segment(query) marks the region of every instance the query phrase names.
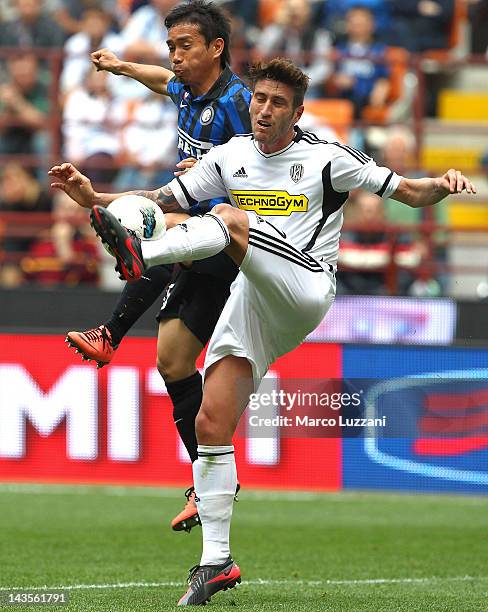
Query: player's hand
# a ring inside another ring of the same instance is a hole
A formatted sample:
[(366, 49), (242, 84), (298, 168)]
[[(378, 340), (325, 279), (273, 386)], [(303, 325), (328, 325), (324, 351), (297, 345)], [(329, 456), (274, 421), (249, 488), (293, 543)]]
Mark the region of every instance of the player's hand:
[(438, 178), (438, 188), (448, 194), (458, 194), (465, 191), (469, 194), (476, 194), (476, 189), (469, 179), (463, 175), (460, 171), (453, 169), (449, 169), (443, 176)]
[(89, 179), (78, 170), (75, 166), (70, 163), (64, 163), (60, 165), (54, 166), (47, 172), (54, 179), (50, 186), (55, 189), (59, 189), (63, 191), (82, 207), (86, 208), (90, 208), (94, 205), (96, 194)]
[(179, 171), (175, 171), (174, 174), (175, 176), (179, 176), (184, 174), (190, 170), (198, 161), (197, 159), (192, 157), (189, 157), (182, 160), (176, 164), (176, 167), (182, 169)]
[(112, 52), (108, 49), (104, 48), (91, 53), (91, 58), (92, 62), (98, 71), (103, 70), (110, 72), (117, 75), (120, 74), (120, 70), (122, 65), (122, 61)]

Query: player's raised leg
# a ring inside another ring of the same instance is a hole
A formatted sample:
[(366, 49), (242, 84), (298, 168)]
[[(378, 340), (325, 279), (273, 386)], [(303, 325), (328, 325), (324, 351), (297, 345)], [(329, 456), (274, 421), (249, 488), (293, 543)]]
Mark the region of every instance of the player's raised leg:
[(90, 216), (92, 225), (102, 240), (108, 244), (117, 262), (117, 268), (121, 275), (129, 281), (139, 278), (147, 267), (159, 264), (203, 259), (213, 256), (225, 249), (227, 253), (238, 266), (242, 262), (247, 248), (249, 229), (249, 223), (247, 214), (226, 204), (220, 204), (214, 208), (212, 213), (208, 213), (200, 218), (191, 218), (167, 231), (162, 239), (141, 242), (139, 238), (125, 229), (109, 211), (99, 206), (94, 206)]

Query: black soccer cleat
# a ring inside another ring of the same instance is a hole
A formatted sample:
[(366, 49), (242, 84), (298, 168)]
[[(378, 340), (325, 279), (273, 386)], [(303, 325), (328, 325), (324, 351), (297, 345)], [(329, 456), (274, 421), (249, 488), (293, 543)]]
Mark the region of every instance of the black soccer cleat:
[(100, 206), (94, 206), (90, 214), (90, 222), (96, 233), (109, 248), (112, 255), (116, 258), (117, 262), (116, 270), (119, 272), (122, 278), (128, 281), (133, 281), (139, 279), (145, 270), (145, 266), (142, 254), (140, 239), (132, 232), (123, 227), (111, 212)]
[(237, 584), (241, 582), (241, 574), (239, 566), (229, 557), (222, 565), (209, 565), (201, 566), (197, 565), (190, 569), (188, 581), (189, 587), (187, 591), (178, 602), (178, 606), (197, 605), (204, 605), (210, 601), (210, 598), (218, 592), (233, 588)]

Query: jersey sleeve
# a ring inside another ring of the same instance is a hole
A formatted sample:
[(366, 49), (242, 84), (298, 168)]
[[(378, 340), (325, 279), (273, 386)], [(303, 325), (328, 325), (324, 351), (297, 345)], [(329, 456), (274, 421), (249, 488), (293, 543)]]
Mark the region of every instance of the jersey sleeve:
[(360, 188), (384, 198), (390, 197), (397, 188), (402, 178), (388, 168), (379, 166), (370, 158), (363, 153), (355, 149), (348, 147), (344, 147), (344, 150), (334, 157), (332, 161), (331, 172), (331, 182), (335, 191), (340, 192), (346, 192)]
[(225, 106), (225, 110), (229, 132), (228, 139), (237, 134), (248, 134), (252, 131), (249, 110), (251, 95), (250, 91), (243, 87), (243, 88), (231, 97), (228, 100)]
[(170, 181), (169, 185), (175, 197), (182, 208), (188, 209), (203, 201), (227, 196), (227, 191), (221, 176), (221, 165), (220, 161), (223, 156), (220, 150), (225, 148), (225, 145), (212, 148), (190, 171)]
[(168, 95), (175, 105), (178, 105), (181, 95), (183, 88), (183, 84), (179, 82), (175, 76), (167, 83), (167, 93)]

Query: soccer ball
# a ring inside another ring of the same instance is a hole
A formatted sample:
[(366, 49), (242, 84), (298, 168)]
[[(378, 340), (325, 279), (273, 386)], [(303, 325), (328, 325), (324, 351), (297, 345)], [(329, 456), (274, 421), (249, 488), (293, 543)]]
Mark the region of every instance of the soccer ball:
[(126, 195), (118, 198), (111, 202), (107, 208), (125, 228), (132, 231), (142, 240), (155, 240), (161, 238), (164, 234), (166, 230), (166, 224), (164, 214), (159, 206), (158, 206), (151, 200), (145, 197), (137, 195)]

